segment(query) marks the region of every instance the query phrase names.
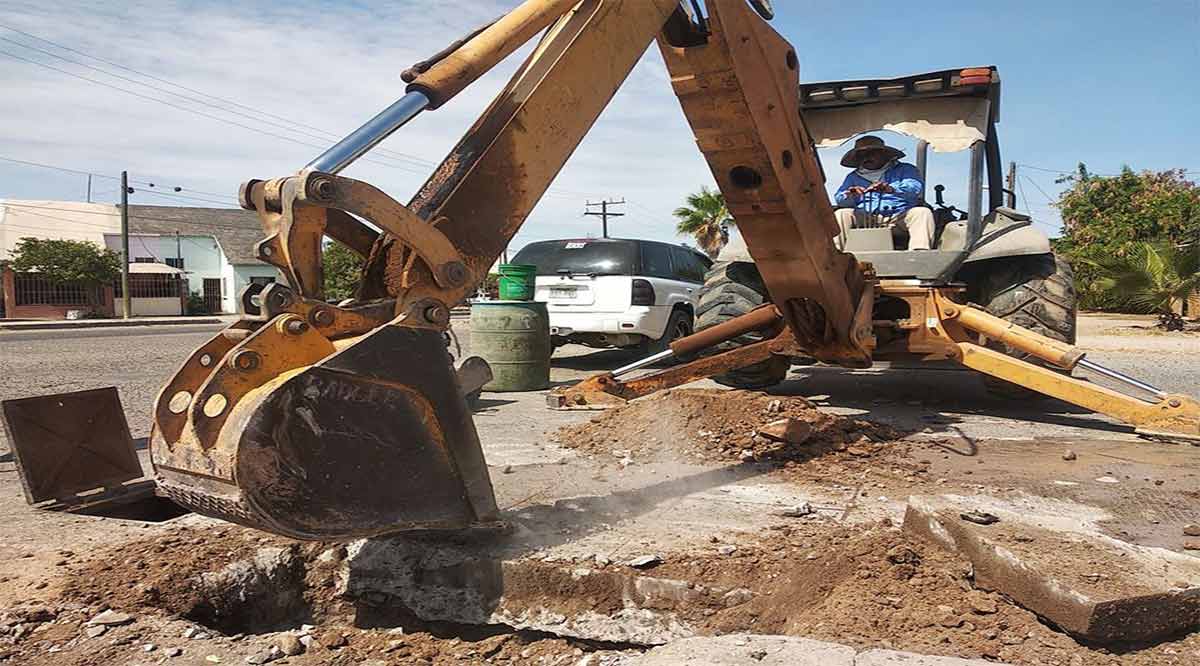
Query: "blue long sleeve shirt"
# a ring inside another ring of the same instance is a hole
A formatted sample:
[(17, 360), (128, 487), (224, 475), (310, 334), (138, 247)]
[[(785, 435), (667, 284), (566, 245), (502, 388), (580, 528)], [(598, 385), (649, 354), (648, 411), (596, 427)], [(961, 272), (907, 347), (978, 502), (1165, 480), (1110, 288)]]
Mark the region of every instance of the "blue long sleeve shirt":
[(913, 164), (898, 162), (885, 172), (882, 181), (893, 187), (894, 193), (869, 192), (862, 196), (847, 194), (848, 189), (855, 186), (865, 188), (873, 184), (860, 176), (857, 170), (851, 171), (846, 177), (836, 194), (835, 199), (838, 207), (850, 207), (861, 208), (870, 213), (893, 215), (901, 213), (920, 203), (924, 187), (919, 171)]

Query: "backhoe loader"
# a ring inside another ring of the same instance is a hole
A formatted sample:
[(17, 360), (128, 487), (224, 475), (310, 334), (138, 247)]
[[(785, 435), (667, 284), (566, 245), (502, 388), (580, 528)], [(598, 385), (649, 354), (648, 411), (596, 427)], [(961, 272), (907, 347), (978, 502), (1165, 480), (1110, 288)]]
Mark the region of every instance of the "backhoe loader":
[[(770, 294), (770, 303), (671, 344), (670, 349), (553, 396), (563, 406), (623, 400), (693, 379), (737, 370), (776, 356), (802, 356), (850, 368), (868, 367), (878, 348), (924, 360), (948, 360), (1163, 435), (1200, 436), (1200, 404), (1187, 396), (1167, 394), (1091, 362), (1069, 344), (1029, 331), (970, 305), (954, 282), (931, 286), (919, 280), (885, 279), (834, 241), (839, 234), (810, 132), (801, 113), (797, 53), (769, 24), (772, 9), (766, 0), (583, 0), (530, 0), (404, 73), (406, 95), (293, 175), (243, 183), (240, 205), (256, 212), (266, 233), (255, 252), (287, 279), (243, 300), (248, 314), (197, 349), (164, 387), (156, 402), (150, 452), (161, 492), (196, 512), (300, 539), (340, 539), (409, 530), (484, 528), (501, 524), (483, 453), (445, 337), (451, 308), (473, 292), (648, 46), (657, 42), (683, 110)], [(436, 110), (528, 40), (537, 43), (505, 87), (407, 205), (338, 172), (424, 111)], [(366, 257), (361, 286), (354, 300), (333, 306), (323, 299), (320, 250), (326, 236)], [(985, 337), (1065, 371), (1082, 366), (1154, 393), (1143, 400), (1036, 365), (981, 344)], [(664, 358), (695, 353), (751, 332), (762, 340), (642, 377), (631, 373)], [(969, 74), (952, 81), (961, 86), (988, 84)]]

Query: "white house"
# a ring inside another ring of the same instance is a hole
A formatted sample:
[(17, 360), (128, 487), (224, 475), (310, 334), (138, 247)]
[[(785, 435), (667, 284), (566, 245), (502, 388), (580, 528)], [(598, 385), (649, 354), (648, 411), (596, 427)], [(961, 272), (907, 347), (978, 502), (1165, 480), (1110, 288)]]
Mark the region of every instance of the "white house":
[[(241, 309), (236, 296), (250, 282), (272, 282), (279, 276), (273, 266), (257, 261), (253, 247), (264, 235), (257, 218), (252, 212), (235, 209), (225, 209), (130, 205), (129, 210), (129, 254), (131, 264), (146, 264), (135, 269), (134, 273), (170, 275), (173, 269), (181, 270), (189, 291), (204, 297), (210, 312), (235, 313)], [(91, 241), (119, 252), (121, 248), (119, 207), (108, 204), (49, 201), (0, 200), (0, 260), (4, 259), (22, 237), (50, 238)], [(134, 314), (165, 314), (166, 301), (153, 302), (135, 297)]]

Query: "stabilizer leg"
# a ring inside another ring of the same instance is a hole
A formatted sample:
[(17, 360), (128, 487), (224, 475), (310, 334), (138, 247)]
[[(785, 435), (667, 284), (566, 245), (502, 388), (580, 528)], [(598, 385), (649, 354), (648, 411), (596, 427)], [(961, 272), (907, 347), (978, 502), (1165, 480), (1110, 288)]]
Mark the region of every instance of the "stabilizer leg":
[[(977, 308), (952, 302), (943, 296), (936, 295), (937, 305), (947, 335), (956, 341), (958, 349), (956, 358), (965, 366), (1029, 389), (1111, 417), (1136, 427), (1140, 434), (1200, 441), (1200, 402), (1182, 394), (1171, 394), (1086, 359), (1083, 350), (1025, 329)], [(964, 329), (1007, 344), (1066, 371), (1079, 367), (1101, 374), (1146, 394), (1149, 399), (1141, 399), (1038, 365), (1026, 362), (977, 344), (963, 333)]]

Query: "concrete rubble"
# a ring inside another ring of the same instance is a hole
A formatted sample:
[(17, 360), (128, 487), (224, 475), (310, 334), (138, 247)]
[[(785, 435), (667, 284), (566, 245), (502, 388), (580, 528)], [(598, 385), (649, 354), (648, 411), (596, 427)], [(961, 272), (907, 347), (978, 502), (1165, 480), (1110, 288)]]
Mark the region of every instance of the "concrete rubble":
[(748, 634), (730, 634), (716, 637), (696, 637), (678, 640), (635, 657), (628, 657), (616, 662), (620, 666), (676, 666), (683, 663), (692, 666), (996, 666), (997, 662), (925, 655), (877, 649), (858, 652), (852, 647), (826, 642), (787, 636)]
[[(1153, 640), (1200, 626), (1200, 559), (1164, 549), (1131, 544), (1105, 535), (1097, 524), (1111, 517), (1101, 510), (1070, 502), (1026, 495), (1011, 500), (982, 495), (910, 496), (903, 530), (965, 555), (972, 562), (975, 584), (979, 589), (1000, 592), (1067, 632), (1086, 640), (1102, 643)], [(964, 512), (994, 514), (999, 520), (992, 524), (980, 524), (963, 519)], [(1079, 570), (1079, 561), (1089, 562), (1089, 570)], [(1065, 557), (1069, 552), (1083, 557)]]
[(502, 560), (483, 546), (457, 546), (406, 539), (372, 539), (352, 544), (344, 573), (345, 595), (365, 603), (385, 606), (395, 603), (407, 608), (423, 620), (482, 625), (503, 624), (519, 629), (549, 632), (559, 636), (642, 645), (658, 645), (696, 633), (679, 615), (678, 609), (704, 603), (723, 604), (731, 590), (702, 588), (683, 581), (649, 576), (629, 568), (594, 569), (584, 566), (564, 566), (532, 559)]

